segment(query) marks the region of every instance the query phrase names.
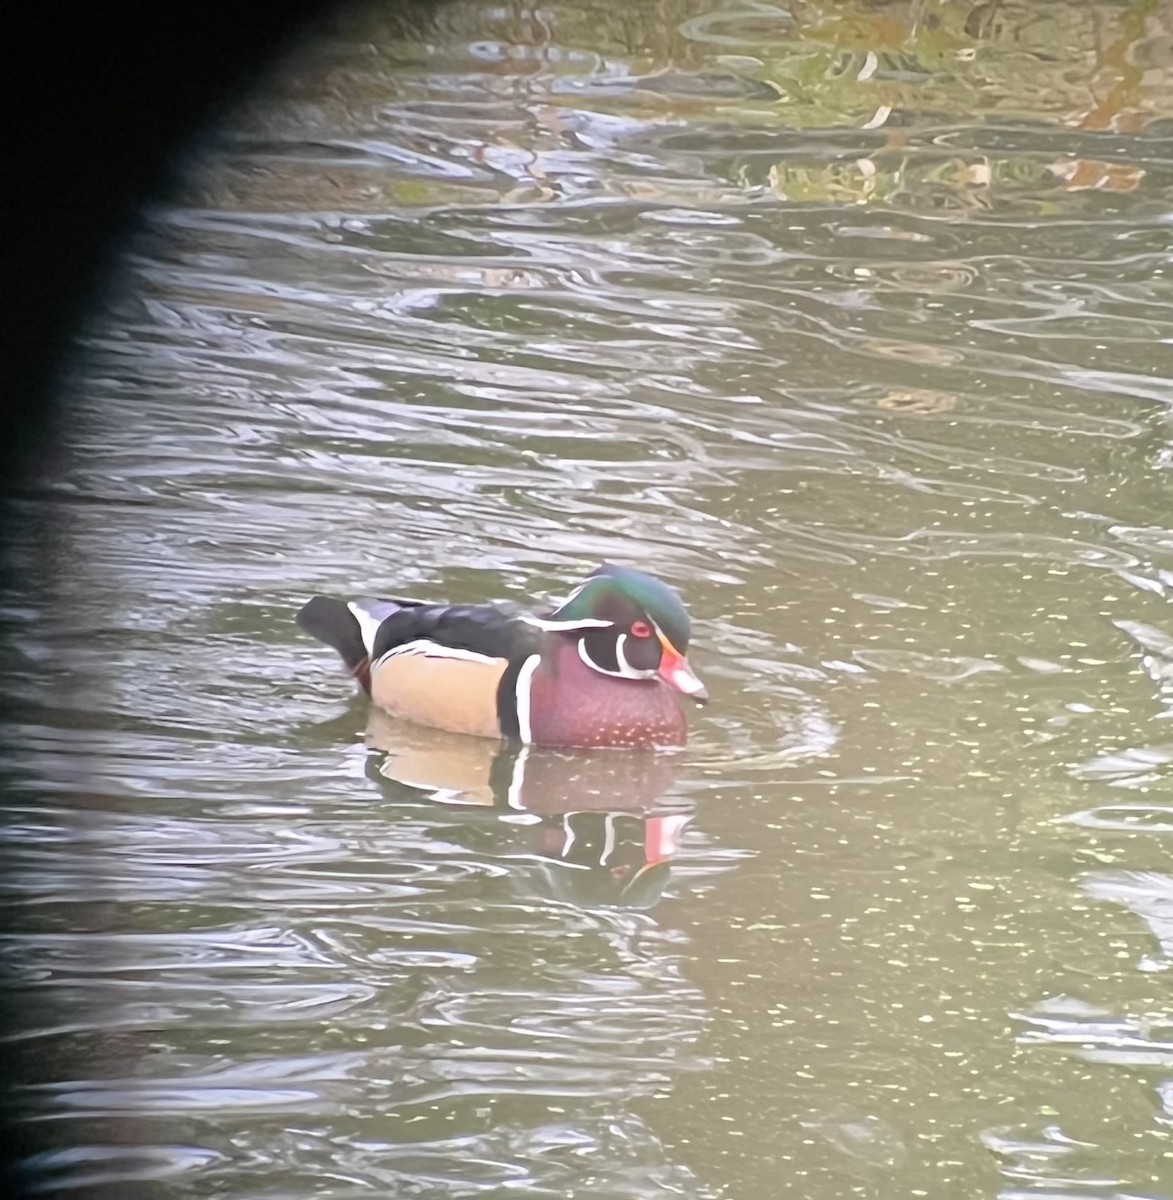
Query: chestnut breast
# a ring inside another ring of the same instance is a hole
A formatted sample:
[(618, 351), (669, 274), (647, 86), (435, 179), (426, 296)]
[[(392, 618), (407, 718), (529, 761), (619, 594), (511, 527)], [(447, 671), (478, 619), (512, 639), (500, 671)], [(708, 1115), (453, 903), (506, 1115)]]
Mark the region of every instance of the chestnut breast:
[(532, 738), (536, 744), (550, 746), (613, 747), (683, 746), (687, 739), (687, 720), (675, 693), (658, 679), (624, 679), (603, 674), (588, 667), (578, 653), (576, 636), (548, 633), (541, 662), (530, 679), (530, 718)]

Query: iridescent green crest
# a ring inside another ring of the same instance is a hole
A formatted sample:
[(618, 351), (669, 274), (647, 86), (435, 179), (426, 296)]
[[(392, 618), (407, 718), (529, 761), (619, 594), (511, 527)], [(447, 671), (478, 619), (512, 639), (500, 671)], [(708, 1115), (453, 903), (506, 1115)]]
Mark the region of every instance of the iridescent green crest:
[(664, 634), (679, 653), (684, 654), (689, 644), (690, 624), (687, 612), (678, 595), (663, 582), (646, 573), (633, 568), (604, 563), (571, 595), (566, 602), (549, 615), (549, 619), (559, 621), (607, 620), (619, 625), (628, 624), (642, 616), (649, 618)]

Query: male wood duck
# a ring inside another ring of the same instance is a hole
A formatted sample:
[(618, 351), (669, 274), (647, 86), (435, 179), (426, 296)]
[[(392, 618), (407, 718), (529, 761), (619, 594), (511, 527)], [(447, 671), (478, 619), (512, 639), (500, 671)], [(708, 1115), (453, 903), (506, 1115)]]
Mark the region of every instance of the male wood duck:
[(704, 702), (708, 693), (685, 659), (690, 629), (688, 614), (676, 593), (654, 577), (629, 567), (602, 565), (553, 610), (537, 617), (500, 605), (445, 605), (398, 599), (357, 599), (348, 603), (320, 596), (312, 598), (296, 616), (302, 628), (338, 651), (349, 669), (377, 705), (398, 717), (449, 731), (554, 747), (681, 746), (687, 741), (687, 723), (677, 695)]

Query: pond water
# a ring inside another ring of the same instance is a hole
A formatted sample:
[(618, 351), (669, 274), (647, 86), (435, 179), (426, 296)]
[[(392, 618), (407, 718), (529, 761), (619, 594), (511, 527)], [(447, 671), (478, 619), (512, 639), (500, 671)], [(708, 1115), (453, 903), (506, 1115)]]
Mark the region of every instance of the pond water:
[[(50, 1145), (29, 1167), (47, 1194), (292, 1199), (311, 1197), (1173, 1197), (1173, 724), (1173, 421), (1173, 10), (1166, 4), (687, 0), (530, 6), (457, 1), (425, 15), (374, 6), (339, 18), (296, 52), (187, 162), (175, 194), (148, 213), (77, 353), (68, 464), (32, 509), (54, 513), (53, 539), (25, 547), (53, 595), (16, 604), (23, 801), (7, 821), (17, 925), (3, 945), (20, 983), (26, 1111)], [(402, 594), (544, 603), (604, 560), (645, 566), (679, 589), (694, 615), (693, 663), (713, 694), (681, 755), (532, 755), (522, 788), (502, 789), (498, 747), (375, 722), (328, 652), (292, 623), (307, 595)]]

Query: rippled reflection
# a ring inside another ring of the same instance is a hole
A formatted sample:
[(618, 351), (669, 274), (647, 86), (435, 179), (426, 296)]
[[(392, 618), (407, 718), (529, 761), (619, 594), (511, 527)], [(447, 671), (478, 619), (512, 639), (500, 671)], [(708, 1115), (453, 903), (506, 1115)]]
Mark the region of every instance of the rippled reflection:
[[(527, 845), (542, 867), (542, 876), (551, 896), (576, 904), (608, 903), (648, 909), (660, 899), (671, 875), (669, 864), (694, 813), (693, 805), (665, 806), (660, 802), (675, 780), (677, 754), (652, 751), (558, 751), (522, 747), (412, 726), (373, 709), (367, 727), (367, 743), (383, 753), (370, 761), (369, 774), (381, 782), (400, 786), (387, 788), (391, 798), (426, 799), (458, 808), (487, 810), (507, 825), (528, 827), (517, 843)], [(532, 876), (526, 875), (525, 890), (534, 888)]]
[[(454, 0), (408, 31), (391, 8), (354, 9), (293, 58), (189, 163), (175, 195), (148, 214), (79, 350), (69, 469), (28, 507), (61, 514), (55, 541), (37, 548), (53, 588), (6, 611), (19, 661), (4, 685), (28, 704), (8, 838), (18, 924), (2, 945), (21, 981), (31, 1105), (56, 1149), (31, 1166), (51, 1191), (162, 1181), (175, 1196), (565, 1195), (1112, 1197), (1169, 1193), (1168, 855), (1173, 542), (1169, 521), (1173, 32), (1160, 4), (866, 2), (490, 5)], [(683, 755), (637, 757), (524, 754), (399, 728), (377, 733), (291, 617), (308, 594), (407, 593), (476, 600), (558, 594), (600, 560), (638, 564), (680, 589), (695, 619), (695, 665), (714, 693)]]

